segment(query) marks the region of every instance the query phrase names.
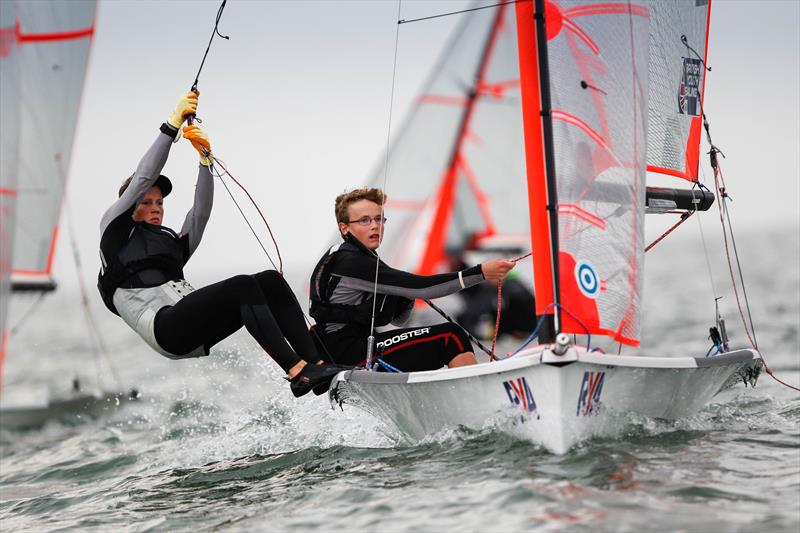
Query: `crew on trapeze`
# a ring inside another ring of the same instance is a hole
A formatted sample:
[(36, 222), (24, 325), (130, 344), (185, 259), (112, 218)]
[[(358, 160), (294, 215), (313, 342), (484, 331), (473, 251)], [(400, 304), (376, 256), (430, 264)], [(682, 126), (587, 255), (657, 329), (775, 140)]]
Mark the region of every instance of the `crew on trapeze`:
[[(310, 280), (310, 313), (317, 323), (315, 328), (327, 352), (323, 357), (337, 364), (364, 365), (374, 308), (374, 323), (376, 327), (404, 324), (410, 315), (415, 298), (428, 299), (449, 295), (487, 280), (498, 282), (514, 267), (515, 262), (496, 259), (456, 272), (422, 276), (395, 269), (380, 261), (376, 278), (376, 260), (386, 220), (381, 209), (387, 197), (380, 189), (362, 188), (337, 196), (335, 203), (335, 215), (343, 242), (332, 247), (319, 261)], [(375, 356), (379, 370), (394, 369), (406, 372), (438, 369), (444, 366), (455, 367), (477, 364), (470, 340), (462, 328), (450, 322), (440, 324), (383, 331), (375, 334)]]
[(317, 394), (325, 393), (333, 376), (343, 368), (323, 362), (309, 333), (296, 298), (280, 273), (268, 270), (252, 275), (238, 275), (196, 290), (184, 278), (183, 268), (199, 245), (212, 208), (214, 185), (210, 168), (214, 161), (208, 135), (196, 125), (183, 127), (183, 135), (201, 155), (193, 205), (178, 233), (163, 225), (164, 199), (172, 190), (172, 182), (160, 173), (167, 160), (170, 149), (188, 115), (195, 115), (199, 93), (190, 92), (180, 98), (174, 112), (161, 127), (155, 142), (144, 155), (134, 173), (122, 183), (117, 199), (102, 217), (100, 251), (102, 265), (98, 280), (98, 287), (106, 307), (119, 316), (157, 352), (173, 360), (208, 355), (210, 348), (244, 326), (259, 344), (287, 374), (292, 393), (299, 397), (312, 390)]

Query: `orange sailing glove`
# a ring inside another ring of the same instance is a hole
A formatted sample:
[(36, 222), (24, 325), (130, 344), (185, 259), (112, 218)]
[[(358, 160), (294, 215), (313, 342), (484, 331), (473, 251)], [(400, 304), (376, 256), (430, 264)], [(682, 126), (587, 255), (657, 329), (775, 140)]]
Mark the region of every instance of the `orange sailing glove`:
[(210, 141), (207, 134), (197, 125), (192, 125), (183, 127), (183, 137), (190, 141), (193, 147), (197, 150), (201, 157), (200, 163), (205, 166), (211, 166), (213, 163), (213, 157), (211, 154), (211, 148)]
[(196, 114), (199, 92), (188, 92), (181, 97), (177, 103), (172, 115), (168, 119), (168, 123), (174, 127), (179, 129), (185, 120), (187, 115), (192, 114)]

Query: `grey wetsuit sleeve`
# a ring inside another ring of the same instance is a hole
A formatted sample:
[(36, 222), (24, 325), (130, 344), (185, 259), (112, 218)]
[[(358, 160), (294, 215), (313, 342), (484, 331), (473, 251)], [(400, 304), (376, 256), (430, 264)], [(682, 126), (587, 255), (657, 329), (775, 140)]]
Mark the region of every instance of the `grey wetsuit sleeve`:
[(118, 199), (110, 206), (101, 219), (100, 230), (102, 235), (111, 222), (124, 213), (138, 202), (155, 182), (166, 162), (173, 142), (173, 138), (163, 133), (159, 133), (155, 141), (140, 161), (133, 175), (133, 179), (128, 187)]
[(189, 250), (190, 257), (198, 246), (211, 213), (213, 202), (214, 186), (213, 177), (208, 166), (199, 165), (198, 177), (195, 189), (193, 208), (188, 212), (181, 230), (181, 236), (185, 236), (188, 240)]
[(484, 279), (480, 265), (469, 268), (461, 272), (460, 278), (458, 272), (425, 276), (421, 276), (398, 270), (381, 264), (378, 275), (378, 284), (375, 288), (374, 280), (365, 279), (361, 277), (342, 275), (338, 287), (353, 289), (369, 292), (376, 288), (377, 293), (408, 298), (432, 299), (449, 295), (471, 286), (481, 283)]

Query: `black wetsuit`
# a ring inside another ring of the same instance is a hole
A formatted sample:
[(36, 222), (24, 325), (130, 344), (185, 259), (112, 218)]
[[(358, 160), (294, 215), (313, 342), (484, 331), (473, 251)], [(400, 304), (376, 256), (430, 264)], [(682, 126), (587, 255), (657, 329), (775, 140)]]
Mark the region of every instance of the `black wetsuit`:
[(194, 204), (179, 235), (166, 227), (133, 221), (131, 217), (138, 202), (155, 182), (166, 161), (176, 129), (164, 125), (157, 139), (142, 159), (128, 188), (108, 210), (102, 219), (100, 248), (103, 265), (98, 286), (109, 309), (119, 315), (156, 350), (168, 357), (177, 359), (207, 354), (211, 347), (243, 326), (286, 372), (303, 359), (310, 362), (318, 361), (317, 349), (306, 327), (300, 306), (284, 278), (276, 271), (266, 271), (253, 275), (241, 275), (195, 290), (183, 281), (183, 267), (198, 246), (210, 213), (213, 196), (213, 179), (208, 167), (200, 166)]
[[(372, 314), (376, 261), (376, 255), (348, 233), (342, 243), (330, 249), (319, 261), (311, 278), (311, 314), (317, 322), (316, 329), (333, 363), (350, 365), (364, 364)], [(402, 371), (416, 371), (436, 369), (448, 364), (456, 355), (472, 351), (471, 343), (463, 330), (451, 322), (436, 325), (399, 329), (376, 333), (376, 357)], [(484, 281), (480, 265), (458, 272), (425, 276), (421, 276), (394, 269), (380, 261), (378, 275), (375, 326), (404, 323), (410, 313), (415, 298), (429, 299), (445, 296)]]

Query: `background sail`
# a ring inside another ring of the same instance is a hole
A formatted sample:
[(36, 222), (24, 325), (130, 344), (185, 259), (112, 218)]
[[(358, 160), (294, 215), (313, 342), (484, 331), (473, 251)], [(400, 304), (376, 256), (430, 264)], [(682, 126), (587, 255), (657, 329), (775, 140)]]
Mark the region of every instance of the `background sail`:
[[(384, 257), (393, 266), (422, 274), (428, 274), (447, 269), (447, 252), (459, 251), (470, 241), (505, 235), (526, 237), (530, 230), (526, 217), (514, 216), (525, 211), (525, 199), (514, 186), (524, 177), (519, 89), (513, 10), (503, 7), (467, 13), (446, 47), (407, 120), (391, 146), (389, 163), (387, 216), (390, 220), (381, 250)], [(383, 165), (372, 176), (372, 185), (383, 186)]]
[[(605, 335), (631, 345), (638, 345), (643, 251), (643, 226), (645, 189), (648, 22), (649, 13), (646, 5), (632, 2), (546, 2), (546, 32), (549, 79), (541, 79), (540, 84), (549, 89), (552, 107), (553, 146), (557, 199), (558, 241), (558, 301), (562, 309), (560, 330), (567, 333)], [(542, 158), (532, 158), (529, 150), (529, 182), (532, 188), (531, 215), (535, 218), (545, 211), (550, 200), (535, 189), (547, 190), (546, 180), (541, 171)], [(546, 250), (534, 250), (534, 273), (537, 278), (537, 306), (540, 310), (553, 301), (543, 301), (548, 291), (538, 289), (550, 284), (541, 277), (553, 276), (547, 264), (538, 259)], [(536, 44), (526, 32), (521, 32), (521, 53), (532, 54), (534, 58), (524, 57), (522, 63), (538, 63)], [(541, 127), (538, 109), (526, 114), (526, 134), (533, 139), (533, 129)], [(516, 4), (522, 22), (534, 25), (531, 5)], [(539, 90), (525, 85), (525, 101), (539, 102)], [(524, 67), (521, 71), (526, 84), (537, 73)]]
[(2, 371), (7, 339), (6, 325), (8, 314), (12, 249), (13, 247), (15, 206), (17, 194), (17, 167), (18, 137), (15, 133), (19, 130), (18, 55), (15, 27), (16, 14), (14, 2), (0, 2), (0, 381), (2, 377)]
[(18, 187), (12, 273), (14, 281), (46, 285), (51, 283), (51, 271), (58, 231), (58, 226), (81, 94), (83, 87), (94, 24), (96, 2), (92, 0), (17, 2), (17, 24), (16, 37), (19, 55), (19, 98), (20, 126), (13, 130), (2, 129), (5, 136), (16, 130), (19, 135), (17, 174)]
[[(706, 60), (710, 9), (710, 0), (657, 0), (651, 2), (649, 65), (649, 89), (647, 170), (691, 180), (697, 179), (701, 130), (703, 89), (705, 81), (705, 70), (700, 62)], [(686, 36), (686, 41), (699, 55), (692, 53), (682, 41), (682, 36)]]

